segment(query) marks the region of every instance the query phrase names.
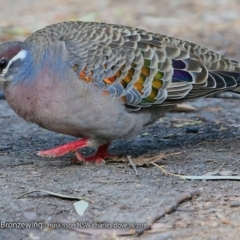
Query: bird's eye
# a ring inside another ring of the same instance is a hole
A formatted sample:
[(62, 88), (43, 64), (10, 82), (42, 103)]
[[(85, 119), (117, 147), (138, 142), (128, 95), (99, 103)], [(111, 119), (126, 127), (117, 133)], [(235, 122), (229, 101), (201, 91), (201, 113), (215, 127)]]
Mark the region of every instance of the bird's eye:
[(2, 70), (6, 68), (8, 63), (8, 60), (3, 58), (3, 59), (0, 60), (0, 69)]

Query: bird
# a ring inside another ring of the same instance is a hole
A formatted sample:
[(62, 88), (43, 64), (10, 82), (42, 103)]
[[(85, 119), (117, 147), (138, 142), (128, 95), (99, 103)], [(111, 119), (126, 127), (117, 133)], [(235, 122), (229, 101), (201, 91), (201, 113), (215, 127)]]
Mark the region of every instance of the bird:
[[(37, 155), (44, 157), (59, 157), (73, 151), (79, 161), (86, 162), (99, 163), (113, 155), (108, 152), (109, 145), (113, 140), (124, 139), (134, 139), (139, 135), (142, 129), (153, 123), (176, 106), (176, 104), (194, 100), (204, 97), (210, 97), (240, 99), (240, 65), (238, 61), (226, 58), (217, 53), (199, 45), (186, 41), (137, 28), (113, 24), (94, 22), (70, 21), (50, 25), (33, 33), (22, 42), (18, 41), (0, 43), (0, 78), (8, 104), (22, 118), (51, 131), (76, 137), (76, 140), (51, 149), (39, 151)], [(89, 146), (97, 151), (91, 156), (83, 156), (78, 150)]]

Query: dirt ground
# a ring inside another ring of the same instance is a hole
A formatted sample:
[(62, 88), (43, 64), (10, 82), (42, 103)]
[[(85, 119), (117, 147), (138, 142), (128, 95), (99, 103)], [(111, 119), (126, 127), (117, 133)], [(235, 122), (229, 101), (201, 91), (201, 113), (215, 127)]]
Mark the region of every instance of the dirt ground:
[[(240, 175), (239, 165), (240, 143), (240, 101), (213, 99), (201, 99), (191, 104), (199, 110), (189, 113), (170, 113), (148, 128), (143, 130), (142, 134), (133, 141), (117, 141), (112, 143), (110, 151), (120, 156), (118, 162), (108, 162), (98, 165), (89, 164), (78, 165), (71, 162), (72, 155), (56, 159), (41, 158), (35, 155), (37, 150), (49, 148), (66, 142), (74, 138), (44, 130), (19, 118), (9, 107), (5, 100), (0, 100), (0, 179), (1, 191), (0, 214), (1, 228), (3, 222), (17, 222), (72, 223), (77, 222), (144, 223), (154, 214), (167, 206), (181, 193), (196, 189), (200, 190), (202, 194), (190, 201), (184, 202), (177, 211), (161, 219), (155, 224), (153, 229), (143, 234), (140, 239), (239, 239), (240, 231), (240, 207), (231, 207), (232, 202), (240, 202), (239, 181), (219, 180), (214, 181), (182, 180), (173, 176), (167, 176), (155, 166), (146, 163), (149, 156), (166, 170), (171, 173), (187, 175)], [(198, 1), (184, 0), (180, 1), (170, 0), (134, 0), (130, 1), (104, 0), (100, 1), (86, 0), (9, 0), (0, 2), (0, 40), (4, 41), (13, 39), (22, 40), (33, 31), (52, 23), (68, 20), (100, 21), (134, 26), (195, 42), (234, 59), (240, 59), (240, 7), (238, 0)], [(136, 237), (116, 236), (118, 229), (112, 230), (101, 229), (51, 228), (44, 225), (43, 229), (33, 228), (14, 229), (4, 228), (0, 230), (0, 239), (27, 239), (31, 240), (46, 239), (132, 239)], [(74, 201), (61, 199), (37, 192), (17, 200), (21, 194), (34, 189), (43, 189), (71, 196), (83, 196), (93, 201), (82, 216), (78, 215), (73, 206)], [(133, 161), (137, 166), (138, 174), (137, 176), (126, 159), (127, 154), (131, 156)]]

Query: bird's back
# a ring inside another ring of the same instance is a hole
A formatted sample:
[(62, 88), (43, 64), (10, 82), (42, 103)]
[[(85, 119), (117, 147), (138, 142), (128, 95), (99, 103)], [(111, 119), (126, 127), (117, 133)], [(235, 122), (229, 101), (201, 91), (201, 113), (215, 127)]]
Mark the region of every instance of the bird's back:
[(233, 90), (239, 83), (238, 75), (240, 71), (239, 64), (237, 61), (227, 59), (220, 55), (196, 44), (163, 35), (152, 33), (141, 29), (112, 24), (88, 22), (66, 22), (49, 26), (36, 32), (26, 40), (26, 42), (35, 44), (39, 42), (43, 45), (55, 44), (61, 42), (66, 47), (67, 55), (66, 60), (71, 68), (74, 70), (80, 79), (90, 84), (93, 83), (113, 97), (121, 99), (126, 105), (136, 110), (143, 107), (170, 105), (177, 103), (215, 94), (219, 92)]

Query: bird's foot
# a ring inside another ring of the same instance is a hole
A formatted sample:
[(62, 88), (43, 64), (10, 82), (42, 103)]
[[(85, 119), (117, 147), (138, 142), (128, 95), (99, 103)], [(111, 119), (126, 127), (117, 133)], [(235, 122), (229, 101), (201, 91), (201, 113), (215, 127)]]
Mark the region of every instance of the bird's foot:
[(37, 154), (38, 156), (47, 157), (53, 158), (62, 156), (70, 152), (74, 152), (81, 148), (87, 147), (89, 144), (89, 140), (87, 139), (79, 139), (81, 140), (76, 140), (76, 141), (65, 144), (58, 147), (53, 148), (48, 150), (40, 151)]
[(108, 149), (109, 143), (103, 145), (99, 147), (96, 153), (90, 156), (84, 157), (83, 158), (82, 154), (77, 151), (79, 149), (90, 146), (89, 140), (87, 139), (81, 139), (73, 142), (68, 143), (48, 150), (40, 151), (36, 154), (39, 156), (53, 158), (62, 156), (70, 152), (76, 152), (76, 156), (77, 162), (86, 162), (99, 163), (103, 161), (104, 161), (104, 159), (109, 158), (116, 157), (108, 152), (107, 149)]
[(76, 151), (76, 157), (78, 161), (82, 162), (86, 162), (99, 163), (104, 162), (104, 159), (111, 158), (115, 157), (115, 155), (108, 153), (108, 149), (109, 143), (108, 143), (99, 147), (96, 153), (90, 156), (84, 157), (83, 158), (82, 154)]

